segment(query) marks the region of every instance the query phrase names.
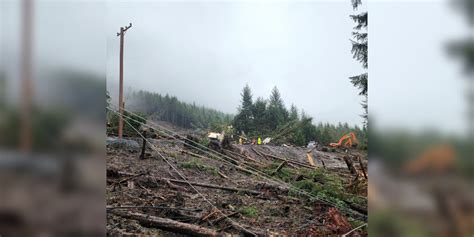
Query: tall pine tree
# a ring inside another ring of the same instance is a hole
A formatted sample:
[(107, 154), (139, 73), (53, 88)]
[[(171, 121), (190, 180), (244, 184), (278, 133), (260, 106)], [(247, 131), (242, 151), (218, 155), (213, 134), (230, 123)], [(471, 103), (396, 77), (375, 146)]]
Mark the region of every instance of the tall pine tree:
[(285, 107), (279, 91), (276, 86), (272, 90), (269, 101), (268, 107), (266, 112), (267, 115), (265, 120), (268, 124), (270, 130), (274, 130), (288, 121), (288, 112)]
[[(474, 41), (472, 31), (470, 35), (469, 33), (466, 38), (458, 40), (450, 44), (448, 49), (450, 54), (459, 58), (463, 61), (464, 65), (464, 69), (466, 74), (467, 84), (466, 96), (468, 108), (467, 109), (467, 126), (469, 138), (471, 142), (474, 142)], [(452, 0), (453, 4), (466, 18), (468, 26), (471, 30), (474, 29), (474, 1), (470, 0)]]
[[(365, 72), (361, 74), (354, 76), (350, 77), (351, 82), (359, 91), (359, 95), (365, 96), (361, 104), (364, 110), (364, 114), (362, 116), (364, 119), (364, 127), (367, 127), (368, 123), (368, 71), (367, 73), (368, 65), (368, 32), (367, 34), (368, 26), (368, 12), (364, 11), (350, 16), (356, 25), (353, 29), (351, 43), (352, 43), (352, 47), (351, 51), (353, 55), (353, 58), (360, 62)], [(356, 11), (361, 3), (362, 5), (362, 0), (351, 0), (354, 11)]]
[(254, 120), (255, 132), (259, 134), (265, 134), (268, 128), (267, 124), (265, 120), (266, 111), (267, 107), (267, 103), (264, 99), (259, 97), (255, 102), (253, 106), (253, 116)]
[(299, 119), (298, 114), (298, 110), (297, 108), (293, 103), (290, 108), (289, 120), (291, 121), (296, 120), (298, 120)]
[(250, 87), (247, 84), (243, 89), (242, 93), (241, 94), (242, 98), (241, 105), (239, 108), (239, 112), (235, 117), (233, 123), (238, 132), (245, 131), (243, 132), (247, 133), (253, 130), (254, 126), (253, 125), (253, 107), (252, 96)]

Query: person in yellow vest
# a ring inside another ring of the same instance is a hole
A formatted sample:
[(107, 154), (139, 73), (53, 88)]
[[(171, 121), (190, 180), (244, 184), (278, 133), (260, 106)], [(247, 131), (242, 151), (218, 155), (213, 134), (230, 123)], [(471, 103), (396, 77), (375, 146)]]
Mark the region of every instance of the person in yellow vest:
[(239, 144), (242, 145), (243, 144), (243, 140), (242, 137), (239, 137)]
[(258, 137), (257, 144), (260, 145), (262, 144), (262, 141), (259, 135)]

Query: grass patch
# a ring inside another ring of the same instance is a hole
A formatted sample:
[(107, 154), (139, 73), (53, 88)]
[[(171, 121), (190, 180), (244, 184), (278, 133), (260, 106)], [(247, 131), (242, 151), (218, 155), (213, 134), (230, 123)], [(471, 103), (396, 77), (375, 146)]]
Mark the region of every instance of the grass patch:
[(348, 219), (348, 221), (352, 226), (352, 228), (355, 228), (360, 226), (364, 224), (365, 224), (365, 222), (351, 218), (350, 216)]
[(199, 159), (193, 158), (192, 160), (185, 162), (184, 161), (181, 165), (181, 167), (188, 169), (194, 169), (205, 172), (210, 173), (216, 176), (218, 175), (218, 170), (214, 167), (203, 164)]
[(248, 207), (243, 207), (238, 211), (242, 214), (249, 217), (254, 217), (258, 216), (258, 209), (256, 207), (250, 206), (246, 206)]
[[(281, 180), (282, 180), (288, 183), (289, 182), (293, 182), (293, 179), (297, 173), (293, 170), (289, 168), (283, 167), (282, 169), (277, 172), (274, 176)], [(264, 171), (266, 174), (271, 175), (277, 168), (281, 163), (275, 162), (273, 162), (273, 163), (265, 168)]]
[(170, 156), (168, 157), (177, 158), (178, 158), (178, 154), (175, 152), (171, 152), (167, 154)]
[[(334, 204), (338, 207), (343, 208), (349, 208), (348, 204), (344, 200), (361, 206), (367, 206), (367, 198), (352, 193), (346, 189), (343, 178), (332, 172), (325, 169), (319, 168), (309, 171), (305, 169), (294, 170), (285, 167), (273, 176), (283, 181), (290, 183), (298, 189), (309, 193), (317, 198), (317, 199), (327, 201)], [(275, 162), (270, 165), (264, 170), (266, 174), (271, 174), (281, 163)], [(289, 195), (292, 196), (300, 196), (300, 193), (296, 190), (290, 190)], [(301, 174), (303, 178), (299, 178), (297, 182), (295, 178), (300, 174)], [(358, 224), (355, 220), (353, 224)]]
[[(293, 182), (293, 185), (299, 189), (307, 192), (320, 199), (328, 201), (342, 207), (347, 207), (347, 204), (342, 200), (349, 200), (353, 195), (347, 193), (343, 184), (343, 181), (338, 177), (324, 169), (316, 169), (306, 174), (305, 173), (306, 178), (299, 181)], [(289, 193), (292, 195), (297, 195), (297, 192), (294, 191)]]

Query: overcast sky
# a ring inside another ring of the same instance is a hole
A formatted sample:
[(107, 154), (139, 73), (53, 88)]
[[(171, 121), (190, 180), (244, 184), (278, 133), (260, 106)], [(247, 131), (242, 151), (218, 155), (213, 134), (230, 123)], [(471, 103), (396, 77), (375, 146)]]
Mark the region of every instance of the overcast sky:
[[(157, 2), (115, 1), (35, 1), (34, 55), (36, 67), (69, 68), (103, 75), (105, 69), (110, 93), (117, 92), (119, 39), (115, 36), (120, 27), (132, 22), (133, 26), (126, 35), (125, 56), (125, 90), (130, 87), (174, 95), (187, 102), (194, 102), (234, 114), (240, 102), (240, 93), (246, 82), (251, 86), (254, 96), (268, 97), (273, 86), (278, 87), (286, 104), (294, 103), (315, 118), (316, 122), (345, 122), (361, 125), (361, 98), (349, 82), (348, 77), (362, 72), (361, 65), (352, 59), (349, 40), (353, 24), (348, 15), (353, 13), (350, 0), (265, 3), (252, 1)], [(370, 13), (369, 34), (369, 101), (370, 113), (377, 125), (385, 127), (405, 127), (413, 129), (434, 128), (449, 132), (462, 132), (465, 127), (465, 78), (460, 75), (461, 63), (448, 57), (444, 46), (447, 42), (466, 37), (469, 31), (464, 18), (443, 0), (414, 1), (372, 1), (367, 5)], [(19, 51), (19, 0), (3, 0), (1, 4), (1, 64), (10, 78), (16, 79)], [(37, 82), (36, 86), (48, 86)]]
[(374, 119), (375, 124), (385, 128), (392, 127), (401, 127), (416, 130), (432, 129), (449, 133), (463, 134), (466, 128), (465, 114), (467, 110), (466, 95), (466, 77), (461, 73), (463, 64), (460, 60), (454, 59), (448, 55), (446, 45), (454, 40), (464, 39), (474, 31), (468, 29), (466, 18), (450, 6), (447, 1), (401, 1), (397, 2), (383, 1), (372, 1), (369, 5), (369, 106), (369, 113)]
[(279, 2), (275, 3), (233, 1), (175, 2), (152, 2), (138, 3), (131, 1), (119, 3), (112, 1), (108, 4), (107, 27), (107, 53), (108, 57), (107, 74), (107, 81), (109, 88), (115, 87), (118, 82), (118, 67), (119, 39), (116, 34), (120, 27), (132, 22), (133, 26), (125, 35), (125, 63), (124, 72), (125, 88), (144, 89), (164, 94), (168, 93), (188, 102), (194, 102), (226, 112), (235, 114), (240, 103), (242, 89), (247, 83), (251, 88), (255, 99), (259, 97), (268, 98), (272, 88), (277, 85), (288, 108), (293, 103), (319, 121), (335, 123), (340, 122), (361, 125), (362, 120), (359, 116), (362, 112), (359, 93), (349, 82), (348, 77), (364, 72), (361, 65), (352, 59), (350, 39), (353, 23), (349, 16), (353, 11), (350, 1)]

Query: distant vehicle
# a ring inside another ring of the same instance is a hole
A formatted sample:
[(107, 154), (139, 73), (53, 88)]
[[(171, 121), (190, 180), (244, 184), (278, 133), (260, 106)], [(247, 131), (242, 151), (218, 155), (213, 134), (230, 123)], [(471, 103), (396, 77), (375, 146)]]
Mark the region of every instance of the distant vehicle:
[[(208, 136), (209, 142), (209, 147), (215, 150), (219, 150), (219, 151), (225, 148), (230, 148), (230, 139), (228, 135), (226, 135), (226, 130), (224, 130), (220, 133), (213, 132), (209, 132), (207, 138)], [(232, 131), (232, 126), (229, 126), (228, 125), (227, 130)]]
[(433, 146), (427, 149), (422, 153), (415, 159), (407, 163), (404, 168), (405, 172), (413, 174), (428, 172), (435, 173), (439, 174), (450, 170), (455, 167), (455, 161), (456, 153), (454, 149), (451, 145), (447, 144), (442, 144), (440, 145)]
[(336, 148), (344, 147), (348, 148), (349, 147), (356, 147), (358, 144), (359, 143), (354, 133), (352, 132), (349, 133), (341, 137), (337, 143), (330, 143), (329, 146)]

